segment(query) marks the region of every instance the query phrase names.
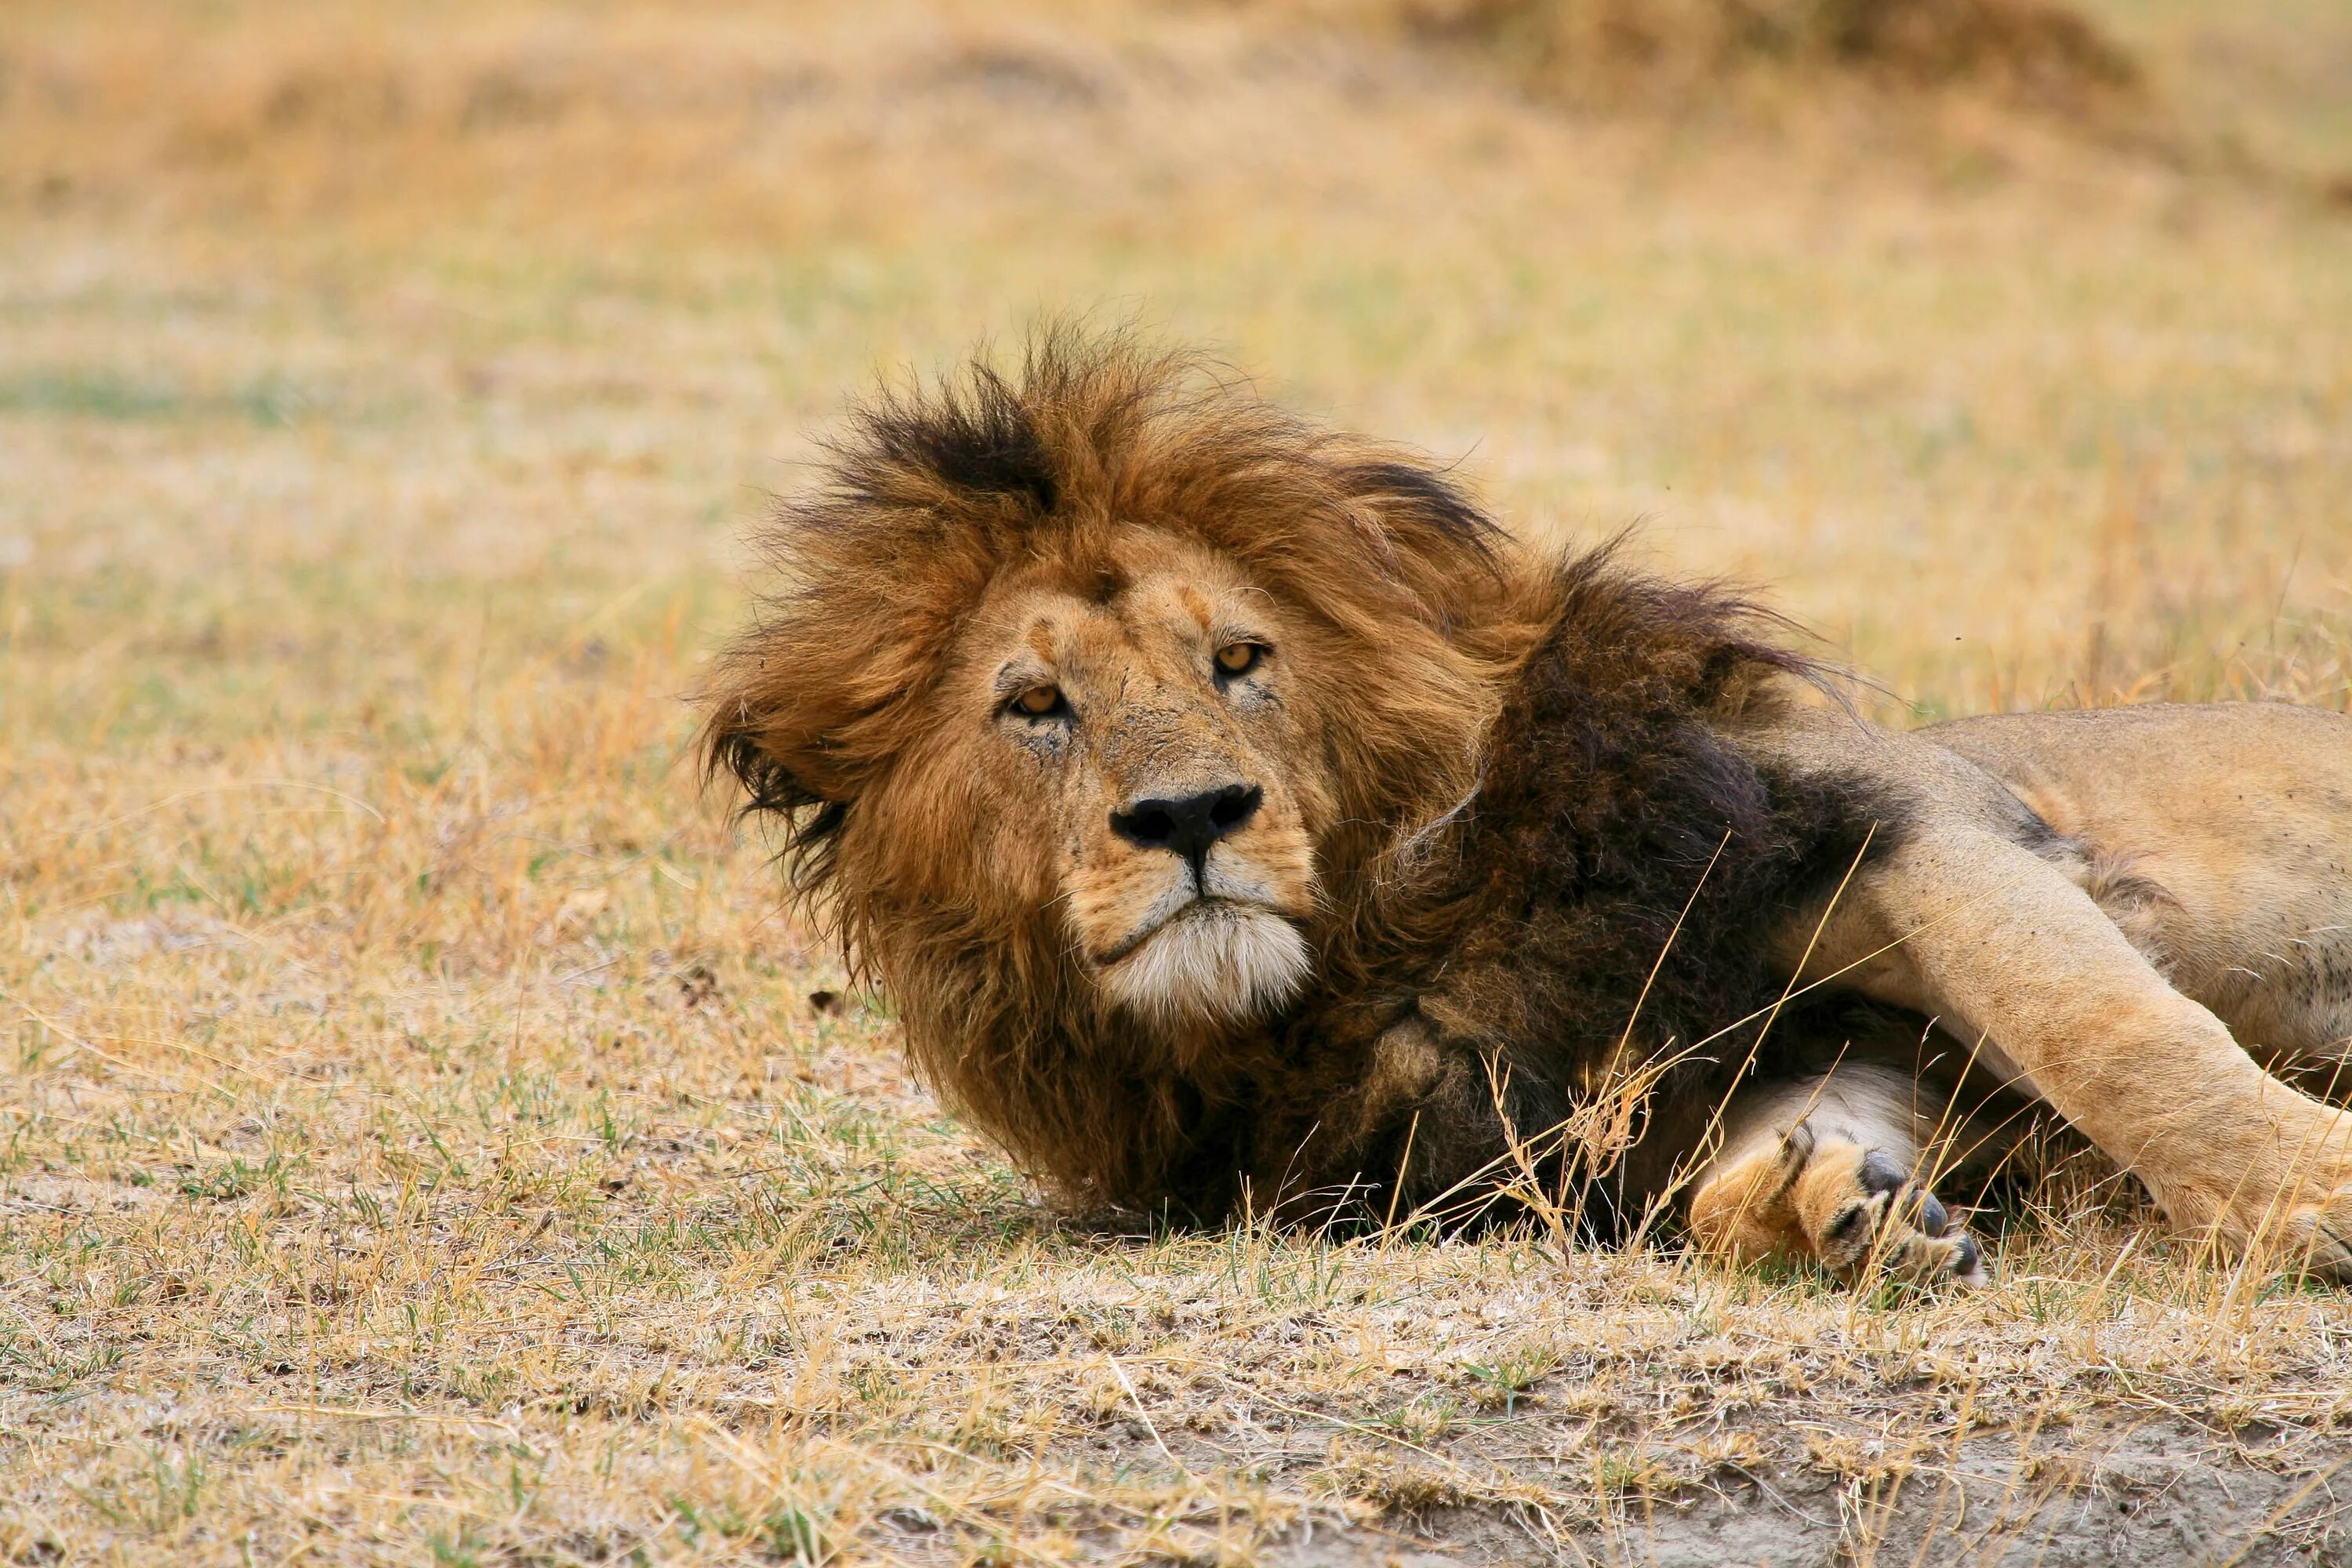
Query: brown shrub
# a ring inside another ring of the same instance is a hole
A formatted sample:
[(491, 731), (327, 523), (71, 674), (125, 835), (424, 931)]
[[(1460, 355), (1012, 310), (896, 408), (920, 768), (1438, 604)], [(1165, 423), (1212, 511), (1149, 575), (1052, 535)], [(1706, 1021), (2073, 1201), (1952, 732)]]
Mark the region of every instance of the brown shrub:
[(1767, 69), (1830, 71), (1903, 90), (1960, 86), (1986, 89), (2053, 108), (2074, 109), (2131, 94), (2141, 79), (2134, 59), (2079, 11), (2053, 0), (1367, 0), (1412, 37), (1465, 45), (1499, 58), (1536, 90), (1595, 101), (1654, 96), (1693, 98), (1730, 79)]

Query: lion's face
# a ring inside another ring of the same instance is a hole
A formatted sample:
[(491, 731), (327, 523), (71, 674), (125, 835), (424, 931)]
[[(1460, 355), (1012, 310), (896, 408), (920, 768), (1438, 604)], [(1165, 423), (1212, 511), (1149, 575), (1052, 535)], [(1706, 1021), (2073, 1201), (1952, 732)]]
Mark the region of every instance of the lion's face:
[(971, 763), (972, 832), (981, 864), (1029, 887), (1061, 913), (1070, 952), (1111, 1004), (1150, 1024), (1178, 1029), (1260, 1016), (1289, 998), (1311, 966), (1302, 926), (1317, 901), (1316, 844), (1330, 816), (1331, 790), (1314, 752), (1315, 635), (1234, 565), (1204, 548), (1140, 529), (1122, 531), (1086, 571), (1038, 564), (993, 584), (968, 624), (942, 691), (941, 731)]

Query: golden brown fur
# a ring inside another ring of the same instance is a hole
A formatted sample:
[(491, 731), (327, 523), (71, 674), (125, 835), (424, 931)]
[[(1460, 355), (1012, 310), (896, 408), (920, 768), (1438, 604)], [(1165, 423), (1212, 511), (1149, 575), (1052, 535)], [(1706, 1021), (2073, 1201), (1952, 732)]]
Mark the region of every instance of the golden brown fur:
[[(2252, 892), (2276, 918), (2249, 920), (2244, 878), (2189, 875), (2165, 823), (2195, 804), (2069, 805), (2100, 748), (2042, 745), (2023, 731), (1895, 736), (1792, 700), (1806, 668), (1736, 598), (1625, 571), (1608, 552), (1552, 563), (1519, 549), (1442, 475), (1398, 450), (1308, 427), (1184, 361), (1059, 332), (1040, 339), (1016, 379), (982, 366), (939, 390), (885, 395), (859, 412), (816, 492), (784, 508), (768, 542), (783, 581), (713, 679), (709, 754), (782, 824), (795, 882), (860, 967), (898, 1002), (909, 1050), (950, 1101), (1072, 1196), (1214, 1216), (1240, 1202), (1310, 1214), (1369, 1198), (1377, 1212), (1532, 1183), (1603, 1229), (1688, 1192), (1696, 1238), (1731, 1255), (1783, 1250), (1973, 1279), (1979, 1254), (1920, 1181), (1962, 1125), (1923, 1106), (2018, 1092), (2042, 1100), (2146, 1178), (2176, 1218), (2240, 1244), (2273, 1232), (2341, 1272), (2352, 1154), (2342, 1116), (2264, 1075), (2216, 1017), (2245, 946), (2294, 925), (2304, 944), (2231, 1017), (2266, 1027), (2273, 1065), (2308, 1065), (2352, 1031), (2352, 995), (2328, 1000), (2352, 942), (2303, 930), (2342, 904), (2352, 805), (2306, 799), (2302, 823), (2322, 846)], [(2352, 725), (2320, 722), (2306, 766), (2352, 756)], [(2189, 858), (2216, 867), (2243, 837), (2222, 827)]]

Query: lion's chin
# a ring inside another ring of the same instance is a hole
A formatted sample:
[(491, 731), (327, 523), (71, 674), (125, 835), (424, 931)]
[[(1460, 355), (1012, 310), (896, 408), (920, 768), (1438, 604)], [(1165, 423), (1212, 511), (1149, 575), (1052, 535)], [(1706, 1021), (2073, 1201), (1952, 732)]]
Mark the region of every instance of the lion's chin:
[(1099, 972), (1099, 981), (1109, 1000), (1156, 1026), (1171, 1028), (1205, 1024), (1234, 1024), (1266, 1016), (1295, 996), (1312, 966), (1306, 941), (1291, 922), (1270, 911), (1224, 901), (1203, 901), (1176, 915), (1133, 952)]

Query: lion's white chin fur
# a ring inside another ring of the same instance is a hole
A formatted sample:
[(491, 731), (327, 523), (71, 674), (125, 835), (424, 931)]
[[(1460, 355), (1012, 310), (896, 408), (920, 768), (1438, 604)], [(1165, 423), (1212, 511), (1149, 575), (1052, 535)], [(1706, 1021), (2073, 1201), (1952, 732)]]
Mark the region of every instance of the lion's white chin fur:
[(1195, 904), (1176, 916), (1133, 952), (1098, 973), (1103, 991), (1111, 1001), (1159, 1027), (1239, 1023), (1268, 1014), (1291, 1000), (1309, 973), (1312, 959), (1304, 938), (1291, 922), (1267, 910), (1219, 901)]

